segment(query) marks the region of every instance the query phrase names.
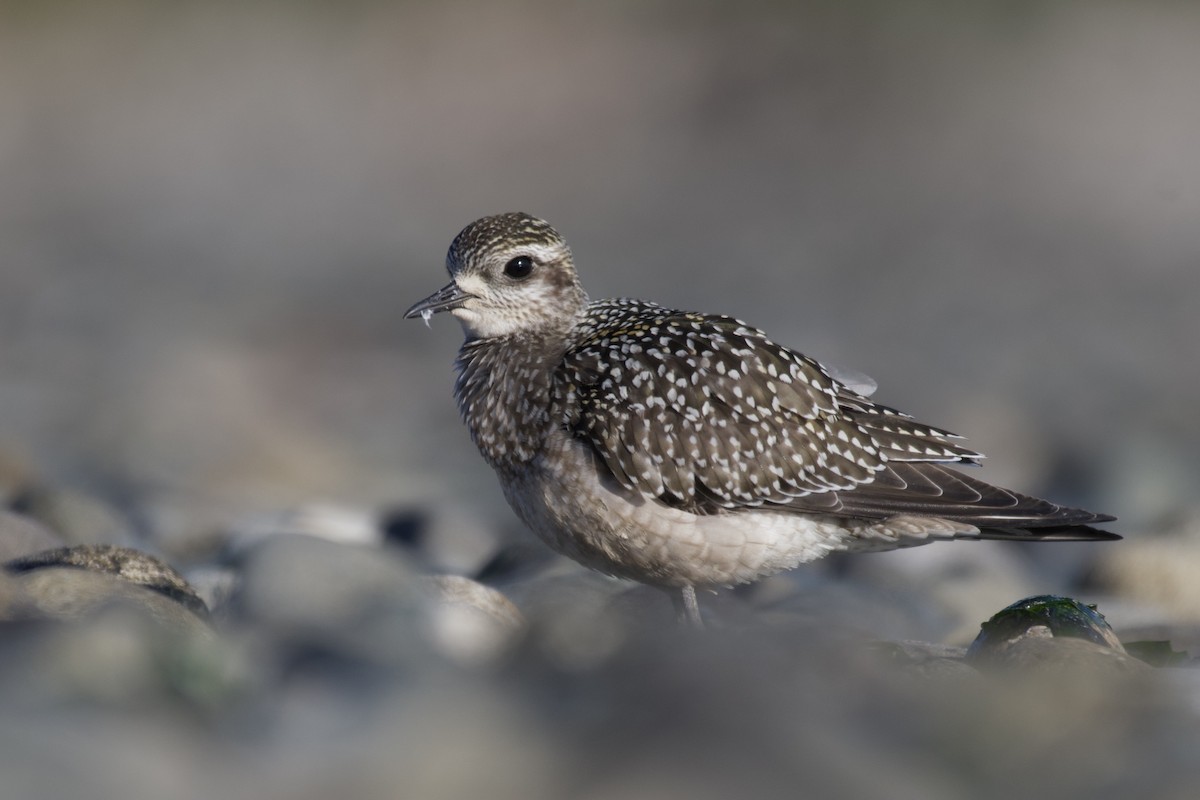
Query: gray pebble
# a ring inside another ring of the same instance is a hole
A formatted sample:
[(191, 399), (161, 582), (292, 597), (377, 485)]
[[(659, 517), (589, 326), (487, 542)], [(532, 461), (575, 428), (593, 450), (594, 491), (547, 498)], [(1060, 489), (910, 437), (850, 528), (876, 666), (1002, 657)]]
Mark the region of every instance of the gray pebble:
[(175, 600), (109, 573), (89, 571), (72, 567), (47, 566), (33, 571), (6, 575), (5, 583), (11, 592), (7, 612), (9, 619), (51, 619), (76, 622), (88, 620), (113, 607), (132, 608), (167, 629), (209, 635), (208, 625), (201, 616)]
[(406, 510), (394, 511), (384, 515), (382, 525), (387, 541), (401, 546), (413, 553), (422, 565), (431, 572), (473, 576), (478, 576), (487, 564), (497, 555), (501, 547), (500, 538), (494, 526), (457, 507), (447, 504), (431, 512), (423, 510)]
[(357, 544), (344, 544), (300, 534), (284, 534), (267, 537), (245, 551), (235, 565), (241, 576), (227, 609), (230, 620), (260, 638), (311, 646), (357, 659), (380, 662), (405, 661), (422, 649), (424, 616), (431, 599), (420, 578), (397, 554), (387, 549)]
[(429, 577), (428, 582), (436, 600), (430, 611), (430, 631), (435, 647), (449, 658), (467, 664), (481, 664), (493, 662), (513, 647), (525, 629), (526, 621), (520, 611), (499, 591), (462, 576), (443, 575)]
[(240, 582), (240, 572), (227, 566), (213, 565), (203, 565), (190, 568), (186, 571), (186, 579), (196, 593), (208, 608), (214, 619), (220, 619), (227, 613), (229, 604), (236, 593)]
[(108, 574), (158, 593), (180, 604), (195, 614), (207, 616), (207, 608), (182, 575), (164, 562), (146, 553), (134, 549), (109, 545), (79, 545), (43, 551), (8, 561), (4, 566), (5, 570), (14, 575), (61, 568)]
[(294, 507), (255, 514), (237, 520), (228, 531), (227, 553), (233, 555), (269, 538), (281, 535), (301, 535), (340, 543), (372, 545), (380, 544), (383, 539), (377, 516), (372, 512), (358, 508), (320, 503), (310, 503)]

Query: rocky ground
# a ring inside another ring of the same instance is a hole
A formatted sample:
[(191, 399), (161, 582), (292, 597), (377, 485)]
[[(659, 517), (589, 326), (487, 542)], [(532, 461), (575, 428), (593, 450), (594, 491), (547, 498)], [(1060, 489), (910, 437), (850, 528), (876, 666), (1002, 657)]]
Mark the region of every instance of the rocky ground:
[[(1078, 567), (1048, 579), (1021, 548), (965, 543), (937, 545), (938, 557), (917, 560), (904, 553), (834, 559), (747, 588), (702, 598), (708, 627), (702, 632), (679, 628), (664, 594), (591, 573), (526, 543), (416, 515), (384, 520), (365, 511), (313, 507), (212, 532), (203, 553), (171, 554), (97, 497), (39, 486), (17, 493), (0, 519), (0, 548), (7, 563), (0, 577), (0, 768), (6, 797), (682, 797), (775, 796), (920, 797), (1184, 797), (1200, 776), (1193, 745), (1200, 730), (1200, 626), (1134, 597), (1123, 581), (1138, 579), (1170, 541), (1087, 547)], [(981, 622), (1040, 583), (1068, 586), (1100, 607), (1116, 630), (1081, 605), (1062, 614), (1000, 615), (980, 633)], [(1154, 582), (1164, 591), (1179, 571), (1160, 558)]]
[[(1200, 123), (1193, 84), (1200, 71), (1200, 8), (1173, 2), (754, 3), (346, 2), (271, 3), (48, 0), (0, 5), (0, 564), (0, 798), (399, 797), (1109, 797), (1190, 798), (1196, 795), (1200, 657), (1200, 375), (1193, 350), (1200, 337)], [(459, 422), (449, 394), (458, 326), (399, 320), (403, 310), (444, 283), (444, 249), (461, 226), (481, 215), (520, 209), (548, 218), (570, 241), (592, 296), (629, 296), (747, 319), (780, 342), (878, 380), (877, 399), (961, 434), (988, 457), (981, 478), (1116, 516), (1125, 541), (1103, 545), (960, 543), (826, 560), (752, 586), (702, 598), (708, 630), (679, 630), (661, 593), (587, 572), (552, 555), (519, 526)], [(1049, 594), (1098, 605), (1113, 633), (1078, 606), (1006, 612), (971, 650), (983, 624), (1017, 601)]]

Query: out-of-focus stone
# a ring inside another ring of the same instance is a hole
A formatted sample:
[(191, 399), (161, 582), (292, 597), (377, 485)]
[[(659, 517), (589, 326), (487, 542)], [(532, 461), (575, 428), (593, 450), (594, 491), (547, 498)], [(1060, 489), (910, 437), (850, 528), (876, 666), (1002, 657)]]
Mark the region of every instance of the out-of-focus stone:
[(1091, 583), (1099, 589), (1136, 602), (1152, 605), (1162, 610), (1164, 617), (1179, 622), (1200, 622), (1200, 536), (1192, 536), (1130, 537), (1121, 542), (1119, 547), (1107, 548), (1100, 554), (1091, 576)]
[(431, 572), (477, 577), (500, 550), (500, 541), (496, 528), (463, 508), (444, 503), (433, 512), (421, 509), (394, 510), (384, 515), (382, 527), (387, 541), (401, 546), (415, 554), (416, 558)]
[(149, 546), (178, 563), (195, 563), (217, 557), (225, 547), (230, 534), (231, 520), (237, 520), (241, 512), (232, 501), (205, 496), (200, 493), (161, 490), (147, 492), (138, 498), (138, 517), (144, 524)]
[(44, 551), (9, 561), (3, 567), (10, 573), (16, 575), (51, 569), (66, 568), (111, 575), (169, 598), (196, 614), (207, 616), (207, 608), (182, 575), (160, 559), (135, 549), (105, 545), (80, 545)]
[[(253, 668), (240, 649), (221, 639), (194, 615), (158, 595), (118, 581), (113, 576), (76, 570), (73, 589), (78, 598), (80, 587), (90, 583), (102, 599), (81, 616), (56, 614), (53, 624), (26, 624), (10, 631), (0, 662), (0, 681), (19, 686), (24, 700), (44, 700), (68, 708), (88, 708), (98, 704), (117, 706), (127, 713), (134, 709), (175, 710), (180, 704), (208, 712), (222, 708), (253, 681)], [(27, 575), (31, 582), (48, 580), (49, 572)], [(102, 587), (106, 579), (120, 588)]]
[(84, 620), (111, 606), (130, 605), (170, 628), (207, 631), (207, 608), (181, 575), (164, 562), (140, 551), (106, 545), (81, 545), (44, 551), (9, 561), (3, 566), (7, 585), (12, 591), (8, 604), (10, 618), (47, 618), (67, 620)]
[(134, 541), (130, 525), (118, 512), (105, 502), (91, 495), (72, 490), (45, 487), (29, 488), (17, 496), (12, 503), (13, 509), (38, 521), (59, 534), (68, 545), (91, 544), (131, 545)]
[(964, 662), (966, 648), (907, 640), (896, 642), (882, 642), (872, 643), (871, 648), (885, 667), (891, 670), (898, 668), (904, 672), (935, 680), (973, 679), (978, 677), (978, 672)]
[(398, 555), (383, 548), (334, 542), (301, 534), (271, 535), (245, 551), (239, 560), (241, 580), (229, 604), (229, 616), (259, 638), (266, 636), (281, 641), (376, 661), (405, 660), (422, 649), (424, 615), (431, 600), (419, 577)]
[(1149, 644), (1171, 649), (1159, 653), (1160, 658), (1168, 662), (1177, 661), (1182, 665), (1200, 666), (1200, 623), (1151, 623), (1133, 626), (1121, 626), (1120, 635), (1123, 643), (1132, 654), (1142, 656), (1133, 645), (1141, 645), (1143, 649)]
[(512, 648), (525, 628), (526, 622), (520, 611), (499, 591), (465, 577), (452, 575), (431, 576), (428, 580), (436, 599), (430, 611), (430, 634), (436, 648), (449, 658), (464, 664), (484, 664), (493, 662)]
[(187, 569), (186, 579), (196, 593), (208, 608), (210, 613), (214, 619), (220, 619), (227, 613), (229, 604), (236, 593), (240, 580), (239, 572), (229, 567), (216, 565), (203, 565)]
[(373, 512), (356, 508), (324, 503), (310, 503), (298, 507), (257, 514), (237, 520), (229, 532), (228, 552), (234, 554), (267, 539), (280, 535), (301, 535), (333, 542), (351, 544), (378, 545), (383, 540), (377, 517)]
[(1096, 610), (1070, 598), (1047, 596), (1037, 596), (1014, 603), (985, 622), (979, 635), (966, 652), (968, 663), (1028, 674), (1043, 673), (1067, 674), (1075, 670), (1090, 670), (1096, 673), (1125, 674), (1148, 668), (1144, 663), (1128, 655), (1103, 616)]
[[(657, 622), (673, 625), (670, 604), (662, 594), (648, 587), (605, 576), (564, 559), (549, 562), (539, 574), (502, 586), (507, 597), (522, 610), (528, 621), (530, 638), (542, 654), (558, 667), (572, 671), (592, 669), (614, 655), (627, 640), (632, 626), (638, 623), (641, 609), (648, 608)], [(640, 596), (627, 603), (622, 600), (630, 591), (638, 591)], [(647, 606), (646, 600), (656, 601)]]
[(473, 671), (445, 670), (445, 677), (420, 683), (420, 689), (382, 698), (362, 718), (373, 720), (369, 726), (357, 718), (345, 733), (318, 747), (293, 746), (253, 767), (263, 792), (249, 792), (246, 797), (266, 796), (305, 800), (326, 800), (332, 797), (349, 797), (367, 800), (487, 798), (491, 800), (528, 800), (577, 796), (565, 782), (574, 761), (570, 733), (544, 724), (540, 713), (530, 713), (529, 696), (521, 689), (511, 693), (475, 680)]
[(1083, 639), (1123, 653), (1122, 645), (1104, 616), (1093, 606), (1086, 605), (1072, 598), (1048, 595), (1038, 595), (1010, 604), (981, 625), (981, 630), (967, 651), (970, 658), (985, 656), (1032, 631), (1040, 631), (1034, 636), (1042, 637)]
[(64, 546), (63, 538), (31, 517), (0, 509), (0, 563), (42, 551)]
[(211, 631), (204, 619), (186, 606), (156, 591), (137, 585), (111, 574), (70, 567), (44, 567), (34, 571), (7, 575), (7, 582), (13, 592), (9, 605), (9, 619), (36, 619), (43, 618), (70, 621), (85, 621), (112, 607), (130, 607), (167, 629), (209, 635)]

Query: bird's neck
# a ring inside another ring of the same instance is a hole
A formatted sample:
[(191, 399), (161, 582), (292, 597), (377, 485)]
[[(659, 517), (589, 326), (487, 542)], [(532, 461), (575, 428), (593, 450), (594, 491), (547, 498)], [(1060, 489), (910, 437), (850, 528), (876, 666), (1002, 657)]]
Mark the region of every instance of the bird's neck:
[(554, 370), (566, 350), (563, 338), (524, 333), (501, 337), (471, 339), (464, 343), (456, 362), (458, 374), (455, 390), (457, 404), (474, 442), (487, 462), (497, 469), (523, 464), (534, 458), (553, 426), (549, 405)]

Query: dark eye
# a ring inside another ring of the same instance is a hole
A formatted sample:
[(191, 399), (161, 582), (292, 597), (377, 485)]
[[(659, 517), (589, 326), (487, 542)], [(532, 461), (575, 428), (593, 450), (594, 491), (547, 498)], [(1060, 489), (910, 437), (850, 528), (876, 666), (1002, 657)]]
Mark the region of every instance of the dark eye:
[(532, 272), (534, 265), (533, 260), (527, 256), (519, 256), (512, 259), (505, 265), (504, 272), (508, 276), (515, 279), (522, 279), (528, 276)]

